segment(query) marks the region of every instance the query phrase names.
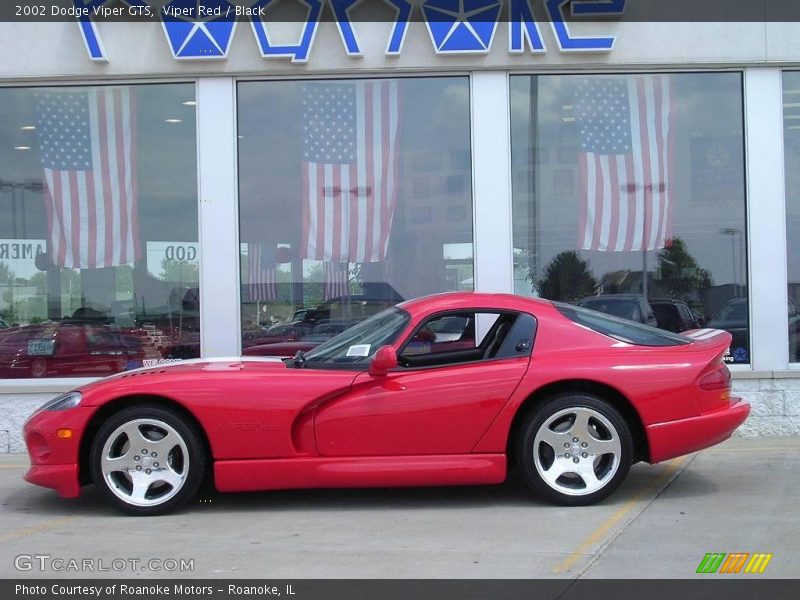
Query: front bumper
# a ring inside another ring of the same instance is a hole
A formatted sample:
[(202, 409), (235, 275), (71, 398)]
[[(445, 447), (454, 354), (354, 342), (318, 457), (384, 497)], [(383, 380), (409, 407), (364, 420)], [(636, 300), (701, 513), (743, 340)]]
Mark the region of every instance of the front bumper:
[(729, 404), (723, 408), (694, 417), (645, 426), (650, 450), (650, 463), (656, 463), (704, 449), (726, 440), (746, 419), (750, 412), (750, 405), (739, 398), (732, 397)]
[[(80, 473), (79, 464), (80, 442), (94, 409), (80, 406), (75, 408), (59, 411), (40, 411), (31, 416), (23, 427), (23, 434), (31, 462), (31, 466), (24, 477), (27, 482), (54, 489), (64, 498), (73, 498), (80, 495)], [(72, 434), (69, 438), (58, 437), (57, 430), (71, 430)]]
[(78, 464), (53, 465), (34, 465), (33, 463), (23, 478), (30, 483), (54, 489), (61, 497), (68, 498), (75, 498), (80, 495), (79, 470)]

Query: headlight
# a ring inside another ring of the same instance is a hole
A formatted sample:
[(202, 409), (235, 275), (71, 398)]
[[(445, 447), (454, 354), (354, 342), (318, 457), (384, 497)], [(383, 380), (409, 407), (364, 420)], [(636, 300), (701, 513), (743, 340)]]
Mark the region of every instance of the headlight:
[(78, 406), (82, 398), (82, 394), (77, 391), (73, 391), (66, 393), (59, 396), (46, 403), (39, 408), (39, 411), (59, 411), (69, 409)]

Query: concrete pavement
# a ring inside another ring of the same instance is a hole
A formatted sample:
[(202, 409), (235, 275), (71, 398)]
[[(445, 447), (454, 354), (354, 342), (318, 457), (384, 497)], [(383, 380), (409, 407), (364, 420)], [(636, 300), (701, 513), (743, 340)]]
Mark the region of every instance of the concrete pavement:
[(152, 518), (127, 517), (108, 508), (90, 486), (78, 500), (62, 500), (53, 492), (24, 483), (25, 455), (0, 456), (0, 577), (143, 577), (400, 578), (565, 578), (692, 577), (706, 552), (768, 552), (774, 555), (762, 577), (800, 577), (800, 438), (735, 438), (715, 448), (663, 464), (634, 466), (622, 489), (599, 506), (580, 508), (553, 507), (533, 498), (517, 476), (501, 486), (387, 490), (312, 490), (205, 496), (176, 515)]

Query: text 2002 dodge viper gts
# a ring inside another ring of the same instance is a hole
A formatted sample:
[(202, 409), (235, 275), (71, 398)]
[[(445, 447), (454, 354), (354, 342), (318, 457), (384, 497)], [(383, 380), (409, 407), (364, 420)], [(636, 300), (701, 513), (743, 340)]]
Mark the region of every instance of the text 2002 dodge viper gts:
[(705, 329), (678, 335), (570, 305), (500, 294), (450, 293), (407, 301), (361, 322), (309, 352), (290, 359), (262, 358), (200, 359), (117, 374), (58, 397), (41, 408), (25, 424), (24, 433), (32, 464), (25, 479), (55, 489), (64, 497), (78, 497), (81, 485), (93, 482), (113, 505), (131, 514), (150, 515), (172, 511), (193, 497), (204, 479), (210, 478), (219, 492), (321, 487), (429, 486), (502, 483), (512, 462), (534, 492), (563, 505), (586, 505), (603, 499), (622, 483), (633, 461), (657, 462), (705, 448), (726, 439), (749, 415), (750, 405), (731, 395), (730, 374), (723, 360), (731, 339), (727, 332)]

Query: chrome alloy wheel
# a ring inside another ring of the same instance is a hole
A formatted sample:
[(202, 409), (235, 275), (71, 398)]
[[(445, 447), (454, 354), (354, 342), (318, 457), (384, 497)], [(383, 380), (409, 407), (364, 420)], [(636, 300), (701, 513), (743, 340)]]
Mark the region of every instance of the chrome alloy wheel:
[(143, 507), (157, 506), (174, 497), (185, 484), (189, 470), (189, 451), (183, 438), (172, 426), (161, 420), (150, 418), (129, 420), (119, 426), (107, 438), (102, 450), (101, 467), (103, 477), (110, 491), (127, 504)]
[(552, 489), (569, 496), (582, 496), (591, 494), (605, 487), (614, 477), (619, 468), (622, 452), (619, 433), (609, 419), (595, 409), (587, 407), (573, 407), (558, 411), (545, 420), (538, 429), (533, 444), (533, 459), (537, 472)]

